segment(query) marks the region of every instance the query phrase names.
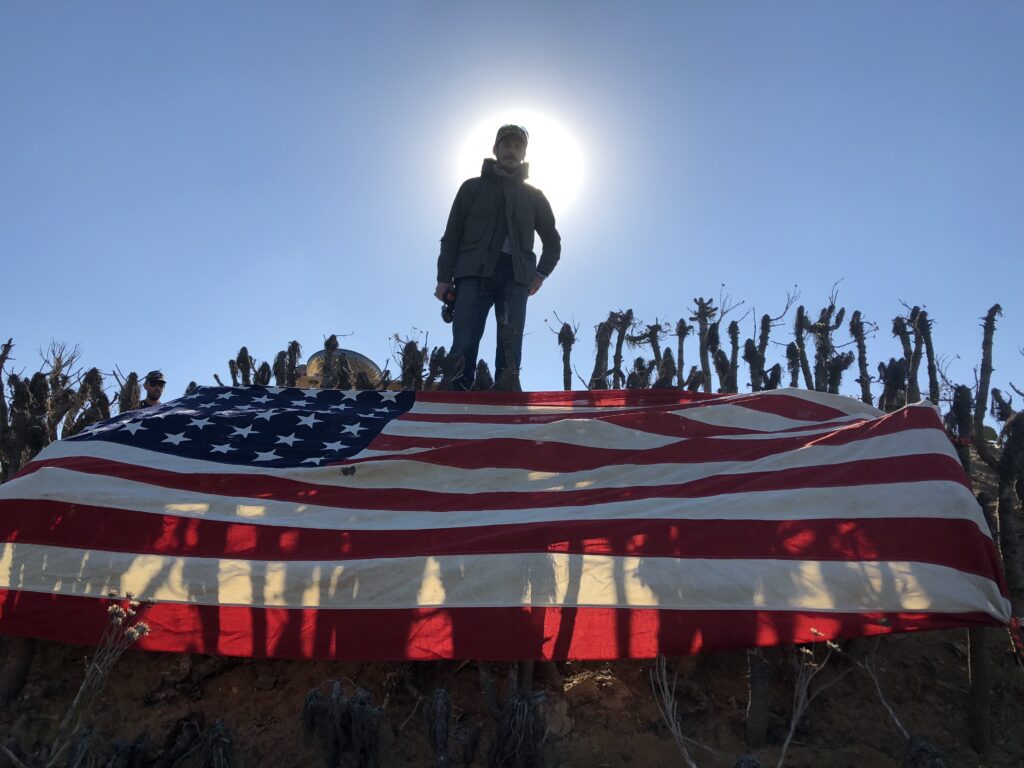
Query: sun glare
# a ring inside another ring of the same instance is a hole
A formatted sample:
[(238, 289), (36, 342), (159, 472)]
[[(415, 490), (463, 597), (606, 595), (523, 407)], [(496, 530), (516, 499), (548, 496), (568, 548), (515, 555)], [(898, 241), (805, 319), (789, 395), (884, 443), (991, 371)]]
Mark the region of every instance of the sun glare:
[(550, 117), (531, 110), (511, 110), (476, 124), (463, 143), (458, 157), (457, 172), (458, 182), (479, 174), (482, 161), (485, 157), (493, 157), (492, 148), (497, 128), (503, 124), (512, 123), (524, 126), (530, 135), (526, 159), (529, 164), (529, 182), (543, 191), (551, 203), (557, 218), (570, 207), (577, 196), (583, 182), (583, 153), (571, 133), (561, 124)]

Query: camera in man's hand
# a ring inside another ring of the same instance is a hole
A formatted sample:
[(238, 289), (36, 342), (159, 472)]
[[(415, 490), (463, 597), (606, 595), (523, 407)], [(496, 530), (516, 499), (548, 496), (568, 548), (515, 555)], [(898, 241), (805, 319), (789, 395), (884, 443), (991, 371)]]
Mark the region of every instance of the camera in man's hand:
[(444, 294), (442, 298), (443, 305), (442, 307), (441, 314), (442, 318), (445, 323), (451, 323), (453, 320), (454, 309), (456, 297), (456, 293), (453, 287), (450, 287)]

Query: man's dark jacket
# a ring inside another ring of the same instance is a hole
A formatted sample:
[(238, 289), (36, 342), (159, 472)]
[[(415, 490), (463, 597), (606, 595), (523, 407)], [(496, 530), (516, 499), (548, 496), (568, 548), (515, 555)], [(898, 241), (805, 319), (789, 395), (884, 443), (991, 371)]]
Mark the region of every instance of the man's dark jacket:
[[(514, 278), (517, 283), (530, 285), (537, 271), (546, 277), (554, 268), (560, 257), (561, 243), (550, 204), (541, 190), (524, 183), (529, 165), (524, 163), (510, 176), (504, 176), (495, 170), (496, 160), (486, 159), (480, 176), (463, 182), (454, 201), (441, 244), (438, 260), (437, 282), (450, 283), (461, 277), (491, 277), (498, 262), (506, 236), (510, 234), (511, 256)], [(533, 250), (535, 230), (540, 236), (544, 248), (539, 263)]]

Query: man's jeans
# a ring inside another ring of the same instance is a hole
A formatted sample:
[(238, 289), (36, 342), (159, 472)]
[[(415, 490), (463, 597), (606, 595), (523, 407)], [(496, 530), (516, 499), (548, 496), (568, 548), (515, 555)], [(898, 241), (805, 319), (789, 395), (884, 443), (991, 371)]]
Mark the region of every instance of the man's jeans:
[(497, 340), (494, 371), (495, 382), (507, 367), (519, 371), (529, 286), (514, 282), (511, 259), (502, 257), (491, 278), (464, 277), (457, 280), (453, 324), (452, 352), (464, 356), (465, 366), (462, 379), (457, 386), (468, 390), (473, 384), (480, 343), (484, 331), (488, 313), (493, 305), (497, 326)]

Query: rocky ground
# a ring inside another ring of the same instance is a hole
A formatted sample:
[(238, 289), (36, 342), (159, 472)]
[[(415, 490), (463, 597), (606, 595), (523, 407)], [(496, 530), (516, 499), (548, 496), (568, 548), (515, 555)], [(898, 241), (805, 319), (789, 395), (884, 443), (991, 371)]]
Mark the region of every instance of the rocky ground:
[[(100, 742), (128, 741), (147, 734), (150, 756), (155, 755), (181, 718), (225, 721), (240, 764), (248, 766), (314, 766), (326, 764), (314, 744), (304, 736), (300, 716), (307, 692), (337, 678), (350, 695), (358, 685), (370, 691), (376, 706), (383, 706), (382, 765), (434, 765), (423, 712), (427, 694), (442, 685), (451, 696), (454, 723), (480, 732), (474, 765), (483, 765), (496, 728), (482, 701), (476, 665), (445, 662), (405, 665), (280, 661), (224, 661), (129, 651), (120, 662), (90, 717)], [(942, 750), (952, 766), (1019, 766), (1024, 764), (1024, 729), (1020, 729), (1024, 673), (1012, 653), (1005, 632), (993, 630), (995, 749), (986, 763), (968, 745), (966, 631), (949, 631), (883, 638), (878, 651), (878, 672), (888, 700), (910, 734), (928, 739)], [(546, 765), (615, 766), (679, 766), (684, 764), (659, 715), (650, 683), (651, 662), (575, 663), (561, 664), (562, 686), (540, 677), (535, 686), (546, 690), (543, 707), (548, 734), (542, 749)], [(869, 678), (841, 657), (832, 657), (817, 679), (824, 682), (851, 670), (816, 699), (787, 756), (786, 766), (898, 766), (902, 746)], [(745, 749), (746, 663), (743, 651), (669, 659), (669, 671), (678, 671), (677, 696), (684, 734), (702, 745), (690, 748), (699, 766), (731, 766)], [(90, 649), (40, 642), (29, 682), (16, 703), (0, 714), (0, 730), (28, 748), (51, 735), (77, 689)], [(770, 652), (773, 679), (769, 745), (754, 752), (764, 766), (775, 765), (788, 725), (792, 692), (792, 653)], [(497, 666), (499, 684), (507, 670)]]

